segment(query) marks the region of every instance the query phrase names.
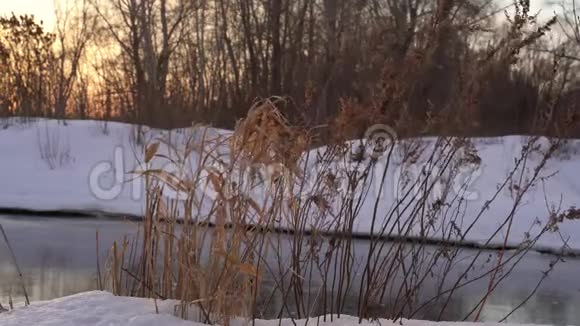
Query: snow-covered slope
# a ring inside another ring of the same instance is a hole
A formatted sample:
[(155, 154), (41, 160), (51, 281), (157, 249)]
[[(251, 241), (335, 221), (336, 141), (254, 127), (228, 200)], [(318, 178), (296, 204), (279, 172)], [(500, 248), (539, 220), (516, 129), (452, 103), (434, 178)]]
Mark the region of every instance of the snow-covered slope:
[[(35, 210), (98, 210), (123, 213), (141, 213), (142, 205), (139, 200), (131, 200), (128, 186), (122, 194), (110, 200), (101, 200), (92, 193), (90, 183), (91, 172), (100, 162), (115, 162), (115, 148), (123, 148), (125, 162), (130, 162), (125, 170), (130, 171), (133, 159), (130, 146), (131, 130), (129, 126), (113, 123), (108, 124), (108, 136), (103, 133), (94, 121), (70, 121), (66, 127), (56, 121), (46, 121), (42, 120), (23, 125), (13, 125), (0, 131), (0, 178), (1, 182), (0, 199), (0, 206), (6, 208), (19, 208)], [(43, 157), (39, 148), (43, 146), (50, 147), (58, 162), (52, 168)], [(113, 184), (103, 184), (103, 189)]]
[[(143, 170), (144, 145), (136, 145), (137, 126), (113, 122), (81, 121), (67, 121), (66, 125), (59, 121), (39, 119), (26, 123), (12, 123), (2, 130), (3, 123), (0, 119), (0, 208), (10, 208), (41, 211), (89, 211), (142, 216), (145, 193), (143, 184), (133, 171)], [(177, 143), (191, 134), (190, 130), (158, 131), (143, 127), (145, 131), (141, 143), (149, 143), (153, 139), (165, 139), (172, 135)], [(198, 132), (217, 133), (226, 133), (226, 131), (209, 129)]]
[[(46, 211), (60, 210), (81, 211), (98, 211), (122, 214), (142, 215), (145, 194), (142, 182), (129, 172), (138, 170), (144, 156), (144, 149), (135, 142), (135, 126), (118, 123), (107, 123), (106, 131), (104, 122), (86, 121), (68, 121), (66, 125), (53, 120), (38, 120), (26, 123), (9, 123), (0, 120), (0, 208), (11, 208)], [(567, 156), (560, 156), (550, 161), (542, 175), (548, 177), (529, 192), (516, 212), (508, 243), (517, 245), (536, 232), (549, 220), (549, 207), (569, 208), (580, 204), (580, 155), (574, 151), (580, 148), (580, 141), (569, 142)], [(514, 160), (521, 152), (527, 137), (512, 136), (499, 138), (472, 140), (482, 161), (469, 186), (469, 191), (474, 197), (462, 204), (464, 215), (460, 223), (454, 226), (464, 231), (488, 200), (493, 197), (499, 185), (514, 165)], [(500, 192), (493, 204), (484, 211), (480, 220), (463, 240), (484, 243), (508, 215), (514, 201), (514, 193), (508, 189)], [(560, 226), (560, 233), (547, 233), (536, 245), (557, 250), (566, 241), (571, 248), (580, 250), (580, 221), (564, 221)], [(393, 209), (393, 200), (396, 196), (396, 185), (401, 178), (395, 165), (386, 176), (387, 184), (378, 206), (380, 214), (376, 227), (382, 226), (385, 213)], [(354, 224), (354, 231), (363, 234), (371, 231), (375, 197), (371, 195), (364, 205)], [(157, 137), (171, 137), (174, 143), (184, 142), (191, 132), (186, 130), (162, 131), (151, 130), (146, 133), (145, 140)], [(200, 128), (193, 133), (227, 134), (227, 131), (205, 128)], [(504, 228), (491, 243), (502, 244), (505, 238)], [(530, 162), (524, 177), (531, 175), (537, 162)], [(429, 235), (434, 238), (442, 237), (441, 230)], [(425, 138), (426, 144), (434, 140)], [(221, 149), (223, 157), (227, 151)]]
[[(21, 326), (25, 325), (46, 326), (192, 326), (199, 326), (203, 324), (178, 319), (172, 315), (174, 303), (170, 302), (157, 301), (158, 315), (156, 311), (155, 302), (150, 299), (115, 297), (105, 292), (93, 291), (43, 302), (37, 302), (28, 307), (21, 308), (8, 312), (0, 313), (0, 324), (4, 326)], [(362, 325), (366, 326), (375, 325), (392, 326), (390, 325), (423, 326), (431, 325), (438, 326), (471, 326), (475, 325), (486, 326), (505, 326), (510, 324), (433, 322), (412, 320), (404, 320), (395, 322), (387, 320), (369, 321), (365, 320), (360, 325), (357, 318), (342, 315), (340, 319), (335, 318), (332, 322), (329, 317), (325, 320), (321, 317), (308, 320), (274, 320), (270, 321), (262, 320), (257, 320), (254, 325), (261, 326), (271, 326), (280, 325), (285, 326), (314, 324), (318, 325), (339, 326)], [(239, 326), (252, 324), (239, 320), (235, 320), (230, 325)]]

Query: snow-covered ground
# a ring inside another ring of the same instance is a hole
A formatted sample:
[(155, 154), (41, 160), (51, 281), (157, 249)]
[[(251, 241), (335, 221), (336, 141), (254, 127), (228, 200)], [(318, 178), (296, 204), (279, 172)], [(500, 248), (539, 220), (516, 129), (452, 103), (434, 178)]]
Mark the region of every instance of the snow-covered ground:
[[(18, 308), (12, 311), (0, 313), (0, 325), (7, 326), (98, 326), (200, 326), (204, 324), (179, 319), (174, 316), (175, 303), (170, 301), (165, 302), (148, 299), (120, 297), (115, 297), (105, 292), (93, 291), (53, 300), (33, 303), (30, 307)], [(343, 326), (358, 325), (358, 318), (346, 316), (331, 320), (328, 315), (326, 320), (322, 317), (296, 321), (286, 320), (256, 320), (255, 325), (259, 326), (326, 325)], [(378, 325), (387, 326), (392, 325), (421, 326), (468, 326), (472, 325), (487, 326), (505, 326), (510, 324), (476, 323), (433, 322), (412, 320), (403, 320), (394, 322), (389, 320), (365, 320), (360, 325)], [(236, 320), (231, 322), (232, 326), (252, 325), (251, 322)]]
[[(97, 211), (120, 214), (143, 215), (145, 191), (142, 182), (129, 172), (139, 169), (143, 161), (144, 149), (135, 144), (135, 126), (118, 123), (108, 123), (105, 131), (104, 122), (86, 121), (68, 121), (66, 125), (53, 120), (39, 120), (24, 124), (13, 121), (9, 124), (0, 120), (0, 208), (22, 209), (44, 211), (66, 210), (71, 211)], [(542, 175), (548, 177), (529, 192), (516, 212), (508, 243), (517, 245), (539, 230), (549, 220), (549, 208), (558, 207), (565, 209), (579, 204), (580, 192), (580, 154), (574, 151), (580, 148), (580, 141), (570, 141), (567, 154), (550, 161)], [(472, 140), (482, 161), (480, 165), (474, 172), (468, 188), (470, 199), (463, 204), (464, 216), (455, 227), (464, 232), (487, 201), (493, 197), (499, 185), (514, 165), (514, 159), (520, 155), (526, 137), (512, 136), (499, 138)], [(508, 215), (514, 200), (514, 190), (506, 187), (463, 240), (484, 243)], [(540, 247), (559, 249), (564, 241), (573, 249), (580, 250), (580, 221), (564, 221), (560, 226), (560, 233), (548, 233), (536, 244)], [(394, 160), (395, 168), (390, 169), (386, 178), (387, 182), (378, 207), (379, 217), (376, 227), (382, 226), (385, 213), (392, 209), (397, 185), (403, 177)], [(363, 204), (361, 212), (355, 222), (354, 231), (363, 234), (371, 231), (375, 197), (371, 195), (369, 200)], [(171, 134), (176, 142), (183, 141), (188, 131), (153, 131), (148, 132), (146, 138), (167, 137)], [(501, 244), (505, 238), (505, 230), (495, 237), (492, 243)], [(530, 176), (537, 162), (529, 162), (524, 178)], [(209, 133), (220, 135), (227, 134), (227, 130), (203, 129)], [(421, 172), (420, 167), (406, 167), (406, 171)], [(441, 237), (441, 230), (431, 234), (433, 238)], [(433, 139), (425, 139), (426, 144)]]
[(154, 301), (149, 299), (117, 297), (105, 292), (93, 291), (78, 294), (48, 301), (35, 302), (31, 306), (18, 308), (14, 310), (0, 314), (0, 324), (6, 326), (17, 326), (29, 325), (44, 326), (116, 326), (154, 326), (158, 325), (175, 326), (193, 325), (193, 323), (182, 320), (172, 315), (174, 303), (158, 301), (159, 314), (157, 314)]

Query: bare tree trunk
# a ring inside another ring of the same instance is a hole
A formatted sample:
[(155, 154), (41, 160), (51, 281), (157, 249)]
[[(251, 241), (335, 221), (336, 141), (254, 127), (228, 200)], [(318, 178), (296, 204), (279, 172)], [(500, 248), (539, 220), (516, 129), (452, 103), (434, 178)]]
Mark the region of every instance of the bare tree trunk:
[(282, 52), (280, 36), (281, 26), (281, 20), (282, 0), (270, 0), (270, 10), (269, 12), (271, 40), (272, 46), (271, 67), (270, 86), (270, 95), (281, 95), (281, 84)]

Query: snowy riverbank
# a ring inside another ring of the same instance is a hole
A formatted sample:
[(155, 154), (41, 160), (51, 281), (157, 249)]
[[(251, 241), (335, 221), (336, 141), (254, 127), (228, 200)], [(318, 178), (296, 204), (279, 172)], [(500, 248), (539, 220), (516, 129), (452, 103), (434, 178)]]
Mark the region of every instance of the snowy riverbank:
[[(0, 313), (0, 324), (4, 326), (21, 326), (25, 325), (46, 326), (156, 326), (160, 325), (169, 326), (200, 326), (204, 324), (182, 320), (173, 315), (175, 302), (167, 301), (157, 301), (157, 303), (150, 299), (115, 297), (106, 292), (92, 291), (53, 300), (33, 303), (30, 307), (18, 308), (12, 311)], [(388, 326), (392, 325), (417, 326), (471, 326), (475, 325), (486, 326), (505, 326), (510, 324), (481, 323), (433, 322), (428, 321), (406, 320), (394, 322), (389, 320), (365, 321), (358, 325), (358, 318), (343, 316), (339, 319), (329, 320), (322, 317), (296, 321), (286, 320), (259, 320), (255, 321), (255, 326), (298, 326), (315, 325), (324, 326), (377, 325)], [(232, 326), (252, 325), (251, 323), (239, 320), (231, 322)]]
[[(130, 172), (135, 171), (143, 160), (143, 148), (135, 144), (135, 127), (127, 124), (107, 123), (91, 121), (67, 121), (66, 125), (53, 120), (39, 120), (19, 124), (13, 121), (0, 131), (0, 208), (46, 211), (98, 211), (118, 214), (143, 215), (143, 206), (145, 194), (142, 183)], [(549, 219), (549, 209), (558, 207), (563, 210), (579, 204), (580, 192), (580, 166), (579, 141), (573, 140), (568, 145), (565, 155), (559, 155), (548, 163), (542, 175), (547, 178), (531, 189), (516, 212), (508, 243), (515, 247), (536, 233)], [(473, 140), (482, 163), (470, 180), (469, 191), (475, 196), (465, 203), (463, 223), (453, 226), (463, 231), (469, 228), (474, 217), (494, 194), (501, 181), (505, 179), (521, 151), (526, 138), (521, 135), (497, 138)], [(485, 243), (510, 212), (515, 197), (511, 188), (500, 193), (463, 240), (476, 243)], [(565, 242), (573, 249), (580, 250), (580, 221), (564, 221), (560, 226), (560, 233), (546, 233), (535, 246), (539, 248), (557, 250)], [(374, 203), (374, 197), (364, 204), (354, 226), (354, 231), (360, 234), (367, 234), (373, 228), (371, 219)], [(189, 131), (153, 131), (146, 133), (146, 139), (171, 135), (179, 143)], [(386, 193), (380, 200), (379, 210), (391, 209), (394, 193), (391, 183), (396, 181), (388, 181)], [(492, 240), (491, 244), (502, 244), (505, 239), (503, 231)], [(387, 176), (387, 180), (398, 179), (396, 167)], [(229, 132), (215, 129), (206, 129), (210, 134), (225, 134)], [(529, 169), (533, 170), (534, 162), (530, 162)], [(441, 234), (433, 233), (432, 237), (437, 238)], [(433, 139), (423, 139), (427, 143)]]

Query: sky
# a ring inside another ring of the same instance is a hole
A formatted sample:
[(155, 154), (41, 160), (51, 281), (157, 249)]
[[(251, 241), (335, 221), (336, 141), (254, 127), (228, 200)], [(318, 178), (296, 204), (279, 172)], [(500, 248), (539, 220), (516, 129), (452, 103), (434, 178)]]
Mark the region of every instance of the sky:
[[(38, 20), (42, 20), (46, 28), (50, 31), (53, 27), (55, 22), (55, 17), (54, 2), (59, 0), (0, 0), (0, 15), (9, 15), (12, 11), (16, 14), (33, 14)], [(546, 0), (530, 0), (534, 11), (535, 10), (542, 9), (542, 17), (550, 16), (553, 12), (553, 9), (549, 8), (543, 4)], [(513, 0), (497, 0), (502, 3), (511, 3)]]
[(55, 22), (54, 0), (0, 0), (0, 15), (9, 15), (13, 12), (18, 15), (23, 14), (33, 14), (37, 20), (41, 20), (44, 22), (44, 26), (48, 29), (52, 29)]

